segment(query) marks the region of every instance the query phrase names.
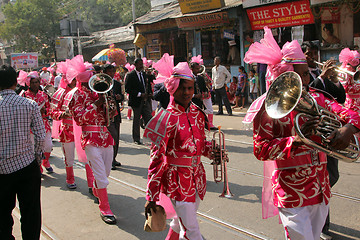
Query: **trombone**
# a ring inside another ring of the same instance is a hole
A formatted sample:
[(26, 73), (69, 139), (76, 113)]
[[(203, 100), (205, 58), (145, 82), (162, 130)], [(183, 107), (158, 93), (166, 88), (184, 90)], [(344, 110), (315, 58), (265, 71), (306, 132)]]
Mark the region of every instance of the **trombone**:
[[(224, 197), (229, 198), (233, 197), (233, 195), (230, 190), (229, 187), (227, 169), (227, 162), (229, 161), (228, 156), (226, 153), (225, 142), (225, 138), (224, 134), (221, 130), (221, 126), (218, 126), (218, 131), (214, 132), (212, 142), (212, 151), (216, 156), (216, 152), (220, 154), (220, 159), (215, 157), (215, 158), (211, 164), (213, 165), (214, 181), (217, 183), (224, 181), (224, 185), (222, 194), (218, 196), (220, 197)], [(218, 144), (216, 144), (216, 140), (218, 140)]]
[[(354, 72), (335, 66), (334, 69), (337, 73), (340, 73), (340, 75), (338, 75), (339, 80), (346, 81), (346, 75), (348, 75), (352, 77), (354, 82), (356, 83), (360, 83), (360, 70), (358, 67), (355, 72)], [(314, 60), (314, 62), (318, 65), (322, 67), (324, 66), (324, 63), (321, 63)], [(345, 76), (343, 75), (344, 73), (345, 75)]]

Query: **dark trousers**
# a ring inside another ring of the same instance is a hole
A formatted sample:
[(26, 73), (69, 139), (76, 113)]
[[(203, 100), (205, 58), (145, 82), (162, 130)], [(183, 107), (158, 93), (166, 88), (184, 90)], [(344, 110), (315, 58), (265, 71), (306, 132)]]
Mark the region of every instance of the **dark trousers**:
[(151, 102), (149, 101), (143, 101), (139, 107), (132, 107), (134, 113), (133, 122), (132, 134), (134, 142), (135, 141), (140, 141), (140, 121), (141, 115), (143, 119), (145, 124), (145, 126), (152, 117), (152, 111)]
[(40, 192), (41, 186), (40, 169), (37, 162), (33, 161), (30, 165), (18, 171), (11, 174), (0, 174), (0, 182), (3, 183), (0, 199), (0, 240), (10, 240), (15, 239), (12, 234), (13, 221), (12, 212), (15, 207), (16, 201), (16, 196), (18, 199), (21, 217), (20, 221), (21, 223), (22, 240), (37, 240), (40, 238), (41, 224), (41, 215)]
[(232, 113), (232, 109), (231, 108), (230, 103), (227, 96), (225, 86), (219, 89), (215, 89), (216, 98), (218, 103), (219, 108), (218, 112), (221, 113), (223, 113), (223, 101), (224, 103), (224, 104), (228, 113), (228, 114)]
[[(332, 157), (328, 156), (327, 157), (327, 170), (329, 174), (329, 178), (330, 186), (332, 187), (335, 185), (339, 178), (338, 164), (338, 160)], [(328, 213), (324, 226), (322, 230), (323, 233), (328, 234), (330, 225), (330, 214)]]
[(120, 120), (115, 118), (114, 122), (111, 122), (108, 128), (108, 130), (113, 138), (115, 143), (113, 147), (114, 148), (113, 155), (113, 163), (116, 159), (116, 158), (118, 151), (119, 146), (120, 128)]

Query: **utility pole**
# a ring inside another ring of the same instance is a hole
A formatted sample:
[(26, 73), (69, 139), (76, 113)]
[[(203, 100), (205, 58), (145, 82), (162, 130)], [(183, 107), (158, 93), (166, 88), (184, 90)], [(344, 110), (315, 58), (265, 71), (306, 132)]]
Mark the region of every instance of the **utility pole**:
[[(136, 35), (136, 31), (135, 24), (134, 26), (136, 20), (135, 5), (135, 0), (132, 0), (132, 8), (133, 22), (134, 34), (134, 38), (135, 40), (137, 33)], [(135, 59), (138, 58), (138, 49), (136, 45), (135, 46)]]
[(80, 38), (79, 27), (77, 27), (77, 38), (78, 50), (78, 54), (81, 55), (82, 55), (81, 41)]

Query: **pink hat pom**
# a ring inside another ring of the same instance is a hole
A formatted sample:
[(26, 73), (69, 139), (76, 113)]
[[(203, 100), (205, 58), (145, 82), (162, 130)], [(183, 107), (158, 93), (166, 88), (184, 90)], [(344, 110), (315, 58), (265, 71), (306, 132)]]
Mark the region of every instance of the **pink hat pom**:
[(128, 62), (125, 66), (126, 69), (130, 72), (134, 70), (135, 68), (135, 66), (134, 65), (130, 65)]
[(21, 70), (20, 69), (19, 74), (17, 80), (18, 84), (22, 86), (25, 86), (26, 82), (26, 79), (28, 75), (25, 71)]
[(191, 58), (191, 62), (195, 62), (201, 65), (203, 65), (203, 62), (202, 55), (197, 55), (199, 56), (195, 56)]
[(339, 60), (342, 64), (341, 68), (342, 67), (345, 68), (347, 64), (349, 64), (353, 66), (357, 66), (359, 64), (360, 60), (360, 55), (358, 51), (354, 50), (350, 50), (349, 48), (346, 48), (341, 51), (339, 56)]
[(144, 67), (145, 67), (149, 68), (153, 63), (153, 61), (152, 60), (148, 60), (146, 59), (148, 58), (144, 57), (142, 58)]
[(87, 70), (87, 66), (85, 65), (84, 60), (82, 55), (77, 55), (73, 59), (72, 58), (68, 64), (68, 67), (66, 75), (67, 82), (71, 82), (73, 79), (77, 77), (77, 75)]

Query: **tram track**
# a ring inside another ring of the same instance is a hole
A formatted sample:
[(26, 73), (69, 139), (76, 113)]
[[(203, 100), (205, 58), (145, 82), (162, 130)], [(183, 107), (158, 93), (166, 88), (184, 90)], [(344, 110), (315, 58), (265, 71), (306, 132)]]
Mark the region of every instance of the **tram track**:
[[(332, 191), (332, 196), (335, 197), (352, 201), (359, 203), (360, 203), (360, 198), (358, 197), (348, 195)], [(247, 175), (254, 176), (259, 178), (263, 178), (263, 175), (261, 174), (243, 170), (237, 168), (231, 167), (228, 166), (228, 170), (241, 173)], [(230, 142), (242, 144), (247, 145), (253, 145), (253, 143), (225, 138), (225, 139), (226, 142)], [(133, 146), (133, 144), (129, 142), (122, 140), (119, 141), (127, 145)], [(211, 162), (202, 159), (203, 164), (210, 165), (211, 165)], [(137, 147), (142, 148), (150, 148), (150, 146), (145, 145), (141, 146), (137, 145)]]

